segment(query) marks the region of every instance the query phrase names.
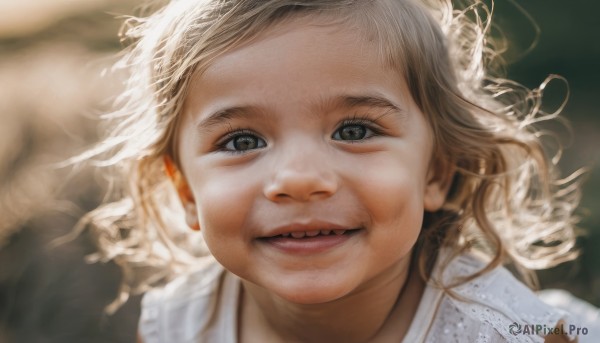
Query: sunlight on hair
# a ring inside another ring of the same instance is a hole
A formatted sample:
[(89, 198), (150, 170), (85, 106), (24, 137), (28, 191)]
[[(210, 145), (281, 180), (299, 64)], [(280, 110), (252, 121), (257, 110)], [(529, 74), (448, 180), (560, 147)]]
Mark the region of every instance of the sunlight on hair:
[(201, 73), (219, 56), (251, 39), (267, 28), (293, 16), (311, 15), (359, 27), (366, 37), (376, 37), (384, 61), (394, 67), (406, 80), (415, 101), (427, 118), (435, 137), (434, 158), (454, 166), (456, 173), (449, 196), (442, 210), (427, 215), (418, 245), (422, 275), (429, 278), (430, 267), (440, 248), (449, 247), (455, 257), (467, 249), (479, 250), (490, 258), (488, 265), (477, 273), (443, 286), (447, 289), (470, 280), (503, 263), (513, 263), (526, 281), (535, 285), (535, 278), (530, 270), (548, 268), (576, 257), (574, 226), (577, 220), (573, 213), (579, 200), (579, 172), (561, 180), (556, 167), (557, 160), (546, 157), (540, 138), (543, 133), (536, 126), (539, 122), (556, 119), (565, 102), (553, 113), (546, 113), (540, 108), (547, 83), (563, 78), (552, 75), (536, 89), (530, 90), (502, 76), (503, 41), (494, 41), (490, 36), (493, 10), (480, 1), (458, 1), (455, 8), (449, 0), (405, 1), (379, 0), (335, 0), (195, 1), (180, 0), (148, 7), (149, 17), (129, 17), (123, 26), (122, 41), (131, 44), (114, 70), (126, 69), (130, 75), (125, 90), (116, 100), (117, 110), (103, 117), (114, 123), (113, 130), (101, 143), (69, 162), (90, 163), (104, 168), (115, 177), (114, 186), (106, 203), (83, 218), (78, 229), (91, 226), (98, 239), (100, 251), (89, 258), (102, 261), (114, 259), (126, 272), (120, 298), (109, 308), (112, 312), (126, 299), (129, 292), (138, 293), (165, 281), (202, 260), (208, 254), (199, 234), (188, 229), (175, 189), (165, 173), (162, 156), (168, 155), (177, 163), (173, 142), (184, 98), (193, 75)]

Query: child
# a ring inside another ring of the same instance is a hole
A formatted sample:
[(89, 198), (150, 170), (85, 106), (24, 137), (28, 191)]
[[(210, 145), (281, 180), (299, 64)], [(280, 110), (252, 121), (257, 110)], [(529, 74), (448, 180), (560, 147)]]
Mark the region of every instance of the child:
[(116, 201), (99, 208), (88, 216), (99, 232), (100, 258), (115, 258), (126, 270), (125, 294), (169, 281), (165, 287), (151, 290), (144, 296), (139, 339), (146, 342), (272, 342), (565, 341), (581, 333), (568, 330), (577, 323), (566, 313), (546, 305), (500, 265), (510, 263), (525, 281), (534, 282), (528, 270), (550, 267), (575, 256), (572, 212), (578, 199), (577, 183), (559, 189), (553, 165), (545, 155), (533, 123), (547, 118), (539, 111), (540, 93), (523, 91), (487, 70), (495, 63), (493, 46), (486, 40), (490, 18), (480, 18), (481, 2), (464, 3), (464, 11), (454, 11), (449, 0), (174, 0), (147, 18), (128, 21), (127, 37), (137, 41), (123, 61), (132, 71), (120, 108), (112, 117), (119, 121), (112, 135), (86, 157), (109, 151), (111, 158), (103, 162), (126, 176)]

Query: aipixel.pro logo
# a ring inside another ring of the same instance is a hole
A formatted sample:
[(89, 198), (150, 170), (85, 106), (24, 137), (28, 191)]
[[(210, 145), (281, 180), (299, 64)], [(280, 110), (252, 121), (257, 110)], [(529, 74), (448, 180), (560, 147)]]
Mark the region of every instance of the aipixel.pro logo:
[(544, 324), (526, 324), (522, 325), (514, 321), (508, 328), (510, 333), (516, 336), (520, 334), (525, 335), (537, 335), (541, 336), (554, 335), (567, 335), (571, 336), (576, 335), (587, 335), (589, 331), (587, 327), (581, 327), (571, 324), (565, 327), (562, 323), (555, 327), (548, 326)]

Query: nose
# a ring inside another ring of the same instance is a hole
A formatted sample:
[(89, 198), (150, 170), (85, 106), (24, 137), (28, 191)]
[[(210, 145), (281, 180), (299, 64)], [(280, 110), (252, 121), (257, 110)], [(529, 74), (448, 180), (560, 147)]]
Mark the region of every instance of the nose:
[(324, 154), (314, 149), (298, 149), (296, 146), (295, 152), (282, 154), (283, 156), (277, 158), (272, 165), (272, 176), (265, 185), (264, 190), (264, 195), (270, 200), (276, 202), (287, 201), (291, 200), (305, 202), (328, 198), (337, 192), (338, 186), (338, 181), (336, 173)]

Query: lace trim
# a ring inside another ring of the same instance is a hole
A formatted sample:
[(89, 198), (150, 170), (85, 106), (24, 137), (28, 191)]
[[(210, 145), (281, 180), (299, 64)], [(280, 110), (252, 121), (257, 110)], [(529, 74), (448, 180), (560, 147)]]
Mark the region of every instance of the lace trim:
[[(426, 341), (461, 341), (484, 342), (543, 342), (546, 332), (542, 331), (539, 335), (522, 333), (518, 329), (528, 325), (541, 325), (553, 329), (561, 319), (568, 325), (572, 320), (568, 313), (550, 306), (541, 301), (530, 289), (516, 279), (505, 268), (497, 268), (453, 290), (461, 299), (456, 299), (445, 294), (438, 314)], [(466, 255), (458, 257), (448, 265), (442, 278), (448, 284), (456, 276), (470, 275), (484, 267), (484, 263), (473, 256)]]

